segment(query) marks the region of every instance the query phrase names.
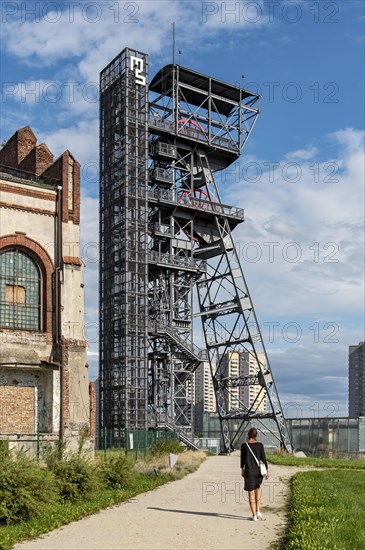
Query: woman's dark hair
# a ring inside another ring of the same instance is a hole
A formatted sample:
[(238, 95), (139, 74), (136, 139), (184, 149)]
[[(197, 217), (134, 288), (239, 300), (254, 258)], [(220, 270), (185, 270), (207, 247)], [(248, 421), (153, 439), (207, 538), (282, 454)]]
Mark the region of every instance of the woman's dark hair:
[(251, 438), (256, 439), (257, 437), (257, 429), (254, 427), (253, 427), (249, 429), (248, 433), (248, 437)]

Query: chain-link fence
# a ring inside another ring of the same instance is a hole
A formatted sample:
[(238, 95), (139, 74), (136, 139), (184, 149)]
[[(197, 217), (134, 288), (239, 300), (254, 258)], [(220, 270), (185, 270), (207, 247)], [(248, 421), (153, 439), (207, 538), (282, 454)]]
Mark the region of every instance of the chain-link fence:
[(121, 435), (119, 431), (117, 435), (113, 430), (103, 428), (96, 437), (96, 449), (105, 453), (108, 451), (123, 450), (126, 455), (134, 455), (135, 459), (145, 457), (150, 455), (154, 444), (160, 441), (173, 440), (178, 440), (178, 435), (175, 431), (153, 430), (124, 430)]

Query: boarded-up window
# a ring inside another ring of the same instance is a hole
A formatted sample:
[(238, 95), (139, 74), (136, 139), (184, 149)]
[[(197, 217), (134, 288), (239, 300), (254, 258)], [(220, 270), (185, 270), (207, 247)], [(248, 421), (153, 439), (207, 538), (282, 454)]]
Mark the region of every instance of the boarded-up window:
[(36, 416), (35, 401), (35, 387), (11, 386), (0, 386), (0, 434), (35, 434), (35, 420)]
[(5, 286), (6, 302), (7, 304), (18, 305), (25, 305), (25, 288), (21, 286), (12, 285), (6, 284)]

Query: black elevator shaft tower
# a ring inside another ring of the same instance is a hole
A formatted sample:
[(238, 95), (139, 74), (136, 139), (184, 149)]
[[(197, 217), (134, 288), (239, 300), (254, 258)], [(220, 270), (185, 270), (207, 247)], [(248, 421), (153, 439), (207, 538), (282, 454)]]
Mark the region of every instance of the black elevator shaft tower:
[[(147, 79), (148, 58), (145, 54), (126, 49), (101, 73), (101, 271), (100, 294), (101, 320), (101, 427), (112, 429), (115, 437), (122, 437), (122, 430), (140, 428), (169, 428), (178, 431), (182, 439), (191, 444), (192, 424), (193, 373), (202, 360), (209, 360), (222, 431), (223, 445), (226, 450), (233, 448), (246, 424), (253, 419), (259, 425), (265, 425), (265, 418), (273, 418), (277, 424), (279, 441), (289, 452), (291, 448), (285, 420), (255, 313), (231, 233), (243, 219), (243, 209), (222, 204), (214, 175), (238, 159), (259, 113), (259, 96), (250, 92), (176, 65), (168, 65), (159, 71), (148, 88)], [(244, 351), (255, 366), (254, 372), (232, 374), (228, 359)], [(206, 349), (200, 351), (193, 343), (193, 316), (201, 317)], [(255, 387), (254, 399), (248, 402), (236, 388)], [(198, 303), (198, 310), (194, 315), (194, 303)]]
[(125, 429), (147, 429), (147, 356), (148, 316), (147, 299), (148, 277), (147, 250), (148, 216), (147, 180), (148, 132), (148, 86), (136, 84), (135, 64), (143, 63), (145, 79), (148, 74), (148, 57), (131, 49), (126, 49), (101, 72), (100, 87), (100, 253), (100, 427), (109, 431), (111, 443), (123, 443)]

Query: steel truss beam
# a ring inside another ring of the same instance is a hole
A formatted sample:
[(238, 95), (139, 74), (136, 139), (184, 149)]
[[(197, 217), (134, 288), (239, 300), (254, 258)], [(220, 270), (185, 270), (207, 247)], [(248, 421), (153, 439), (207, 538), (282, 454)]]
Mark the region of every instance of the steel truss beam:
[[(251, 420), (263, 425), (265, 418), (274, 418), (277, 424), (280, 444), (290, 452), (291, 446), (279, 398), (252, 302), (234, 244), (231, 231), (243, 220), (243, 213), (222, 204), (214, 177), (214, 171), (223, 169), (237, 159), (251, 132), (259, 113), (258, 97), (245, 91), (223, 90), (221, 96), (216, 93), (217, 85), (208, 77), (198, 76), (177, 66), (163, 68), (153, 81), (150, 89), (158, 94), (150, 104), (150, 129), (152, 142), (165, 141), (176, 153), (173, 162), (154, 164), (154, 170), (161, 167), (170, 178), (169, 188), (161, 183), (159, 191), (154, 190), (155, 214), (170, 209), (169, 227), (176, 227), (176, 234), (185, 233), (190, 246), (188, 256), (205, 262), (204, 269), (194, 282), (197, 293), (203, 330), (215, 391), (225, 450), (229, 451), (237, 441), (238, 431), (232, 429), (232, 420), (241, 419), (240, 429)], [(246, 351), (255, 363), (257, 372), (247, 376), (228, 376), (227, 359), (232, 353)], [(236, 397), (235, 408), (230, 406), (235, 388), (255, 387), (255, 396), (248, 405)], [(166, 246), (166, 238), (158, 246)], [(162, 87), (165, 93), (158, 93)], [(187, 297), (189, 287), (185, 287)]]
[[(278, 394), (252, 302), (234, 244), (227, 219), (222, 218), (213, 211), (209, 232), (206, 227), (201, 239), (207, 244), (196, 251), (199, 256), (206, 246), (216, 252), (207, 262), (207, 270), (197, 282), (200, 311), (217, 401), (218, 412), (220, 417), (223, 437), (226, 450), (232, 449), (237, 435), (232, 434), (229, 419), (240, 418), (246, 421), (256, 418), (274, 418), (278, 426), (280, 439), (287, 450), (291, 451), (290, 440)], [(227, 377), (227, 357), (243, 349), (248, 351), (257, 366), (258, 374), (252, 378), (247, 376), (231, 378)], [(257, 395), (249, 407), (239, 400), (235, 409), (229, 407), (229, 388), (253, 384), (258, 390)], [(205, 157), (203, 164), (208, 188), (216, 185), (213, 174), (209, 169), (208, 159)], [(205, 155), (198, 151), (197, 162), (202, 161)], [(268, 412), (261, 411), (267, 397)], [(220, 244), (214, 248), (214, 243)]]

